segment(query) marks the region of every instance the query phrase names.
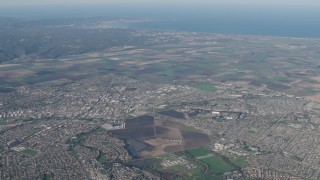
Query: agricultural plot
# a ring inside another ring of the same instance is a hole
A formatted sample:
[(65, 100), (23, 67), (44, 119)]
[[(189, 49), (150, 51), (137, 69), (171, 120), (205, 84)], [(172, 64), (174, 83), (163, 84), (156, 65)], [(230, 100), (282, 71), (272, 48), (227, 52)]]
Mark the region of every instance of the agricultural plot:
[(206, 158), (201, 160), (201, 161), (209, 166), (209, 171), (214, 174), (221, 174), (235, 170), (236, 170), (233, 166), (229, 164), (220, 157), (218, 156), (211, 156), (213, 157)]
[(127, 141), (127, 148), (130, 153), (135, 157), (153, 157), (162, 155), (166, 153), (170, 153), (180, 151), (205, 145), (210, 142), (209, 137), (205, 134), (191, 130), (185, 129), (184, 119), (176, 119), (179, 118), (184, 118), (183, 113), (178, 112), (169, 110), (161, 113), (167, 115), (174, 116), (175, 118), (167, 116), (162, 115), (158, 115), (154, 116), (146, 115), (141, 116), (126, 120), (126, 124), (125, 129), (119, 129), (110, 131), (112, 135), (117, 138), (122, 139)]

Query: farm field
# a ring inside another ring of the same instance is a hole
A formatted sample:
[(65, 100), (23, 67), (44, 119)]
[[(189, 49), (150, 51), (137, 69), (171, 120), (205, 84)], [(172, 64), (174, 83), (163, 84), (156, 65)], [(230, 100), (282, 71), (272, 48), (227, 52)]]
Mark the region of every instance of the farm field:
[[(175, 40), (167, 44), (157, 43), (150, 39), (150, 46), (138, 45), (127, 47), (116, 47), (101, 51), (65, 56), (54, 59), (40, 59), (36, 61), (26, 62), (5, 63), (0, 65), (0, 92), (11, 92), (21, 85), (34, 84), (64, 78), (73, 80), (113, 73), (144, 81), (186, 84), (204, 91), (213, 92), (217, 91), (216, 82), (239, 82), (256, 86), (266, 86), (272, 90), (279, 91), (313, 100), (319, 101), (320, 87), (320, 74), (317, 68), (320, 66), (318, 53), (319, 43), (317, 39), (302, 39), (271, 37), (245, 36), (221, 36), (213, 34), (200, 34), (177, 33), (170, 35), (163, 33), (154, 36), (168, 39), (173, 36)], [(195, 42), (201, 42), (194, 46)], [(174, 36), (179, 35), (179, 39)]]
[[(166, 153), (171, 153), (197, 147), (204, 146), (210, 142), (208, 135), (200, 132), (195, 131), (192, 129), (190, 130), (186, 129), (185, 121), (183, 113), (180, 113), (172, 111), (166, 111), (164, 112), (158, 113), (162, 115), (154, 115), (154, 117), (150, 115), (145, 115), (129, 119), (126, 120), (126, 129), (111, 130), (112, 137), (113, 136), (120, 139), (127, 140), (128, 146), (129, 151), (135, 156), (140, 157), (153, 157), (162, 155)], [(184, 119), (177, 119), (182, 118)]]

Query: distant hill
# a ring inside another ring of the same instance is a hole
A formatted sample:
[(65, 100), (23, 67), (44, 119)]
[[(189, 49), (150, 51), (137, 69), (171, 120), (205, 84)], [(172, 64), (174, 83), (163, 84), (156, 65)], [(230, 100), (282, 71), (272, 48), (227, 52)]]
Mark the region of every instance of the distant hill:
[(23, 20), (12, 18), (0, 17), (0, 62), (23, 61), (29, 61), (33, 59), (44, 59), (48, 58), (52, 59), (68, 55), (78, 54), (93, 51), (100, 51), (114, 46), (131, 45), (137, 45), (142, 42), (142, 37), (132, 37), (132, 30), (120, 28), (114, 28), (107, 23), (116, 19), (102, 17), (98, 18), (68, 19), (55, 19), (33, 20)]

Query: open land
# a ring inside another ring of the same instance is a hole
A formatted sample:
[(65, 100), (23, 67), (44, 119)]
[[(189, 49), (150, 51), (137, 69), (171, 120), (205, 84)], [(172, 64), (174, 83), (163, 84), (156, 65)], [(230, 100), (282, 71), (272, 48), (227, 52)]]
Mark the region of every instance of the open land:
[[(185, 119), (178, 119), (163, 115), (155, 117), (155, 116), (147, 115), (125, 120), (126, 128), (124, 129), (119, 129), (110, 131), (113, 136), (124, 140), (128, 140), (136, 143), (131, 143), (128, 148), (132, 151), (134, 151), (136, 156), (142, 158), (162, 155), (166, 153), (169, 153), (186, 150), (192, 148), (200, 147), (208, 144), (210, 141), (209, 137), (205, 134), (200, 132), (196, 132), (188, 130), (182, 130), (185, 126)], [(160, 114), (174, 115), (180, 117), (184, 118), (183, 113), (171, 110), (167, 111), (160, 112)]]

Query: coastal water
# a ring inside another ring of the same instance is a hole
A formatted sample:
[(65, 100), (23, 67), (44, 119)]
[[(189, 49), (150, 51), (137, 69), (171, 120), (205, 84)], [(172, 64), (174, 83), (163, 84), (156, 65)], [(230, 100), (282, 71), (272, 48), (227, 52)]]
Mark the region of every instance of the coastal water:
[(293, 37), (297, 37), (320, 38), (320, 12), (318, 7), (277, 7), (245, 6), (239, 7), (233, 6), (205, 7), (201, 6), (193, 7), (180, 7), (176, 6), (172, 7), (116, 6), (85, 6), (74, 6), (70, 7), (32, 7), (0, 8), (0, 16), (7, 16), (25, 18), (54, 18), (77, 17), (86, 17), (103, 16), (119, 18), (132, 18), (153, 20), (157, 21), (145, 21), (126, 24), (127, 27), (163, 30), (185, 31), (190, 32), (206, 32), (232, 34), (263, 35)]
[(198, 12), (192, 12), (191, 10), (187, 12), (182, 12), (177, 16), (172, 16), (167, 22), (164, 17), (162, 21), (148, 21), (128, 24), (128, 27), (167, 30), (194, 32), (206, 32), (230, 34), (261, 35), (292, 37), (320, 38), (320, 11), (313, 9), (281, 9), (255, 8), (244, 8), (240, 9), (234, 8), (224, 9), (204, 8)]

